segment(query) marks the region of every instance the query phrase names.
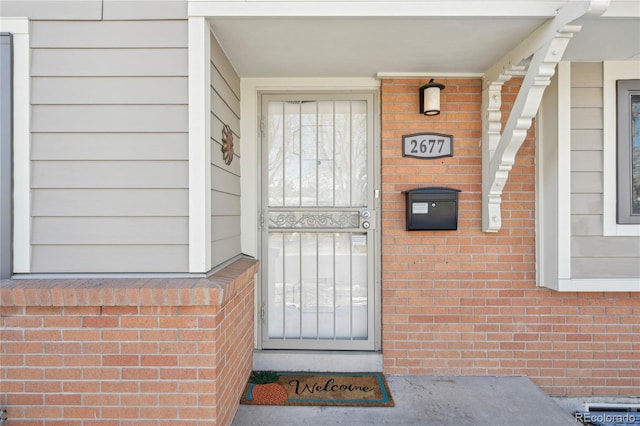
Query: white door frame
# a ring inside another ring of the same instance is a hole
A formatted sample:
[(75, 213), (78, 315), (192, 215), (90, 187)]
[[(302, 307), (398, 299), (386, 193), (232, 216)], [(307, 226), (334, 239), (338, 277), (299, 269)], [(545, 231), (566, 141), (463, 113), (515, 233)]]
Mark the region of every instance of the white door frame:
[[(252, 78), (250, 79), (241, 79), (241, 123), (242, 145), (241, 168), (242, 172), (241, 181), (242, 193), (241, 202), (242, 248), (242, 252), (260, 259), (259, 211), (261, 206), (260, 191), (260, 154), (259, 145), (260, 141), (258, 116), (260, 111), (258, 91), (335, 91), (372, 90), (379, 94), (375, 97), (374, 114), (374, 179), (375, 188), (379, 190), (380, 180), (380, 166), (379, 93), (380, 81), (371, 78)], [(376, 260), (374, 306), (375, 317), (374, 324), (374, 337), (376, 350), (380, 349), (381, 324), (380, 255), (379, 231), (377, 231)], [(261, 349), (261, 326), (257, 302), (261, 301), (261, 281), (259, 276), (256, 282), (256, 313), (255, 342), (256, 348)], [(380, 203), (379, 197), (375, 202)]]

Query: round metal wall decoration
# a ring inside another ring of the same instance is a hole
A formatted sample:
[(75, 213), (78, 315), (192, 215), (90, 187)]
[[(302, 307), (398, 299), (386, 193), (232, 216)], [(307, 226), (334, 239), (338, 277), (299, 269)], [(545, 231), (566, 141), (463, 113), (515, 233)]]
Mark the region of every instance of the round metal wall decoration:
[(232, 131), (229, 126), (225, 124), (222, 131), (222, 148), (221, 148), (223, 155), (223, 159), (226, 165), (230, 165), (233, 159), (234, 153), (233, 135)]

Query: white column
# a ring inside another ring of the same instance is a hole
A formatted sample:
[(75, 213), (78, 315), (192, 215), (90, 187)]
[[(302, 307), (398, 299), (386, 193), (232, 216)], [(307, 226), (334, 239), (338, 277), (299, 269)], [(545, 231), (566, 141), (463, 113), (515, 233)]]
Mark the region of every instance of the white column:
[(189, 38), (188, 42), (189, 124), (189, 240), (189, 272), (196, 273), (203, 273), (211, 269), (211, 139), (210, 116), (211, 112), (210, 85), (210, 47), (211, 33), (208, 23), (204, 17), (191, 17), (188, 24)]
[(13, 273), (31, 273), (31, 189), (30, 150), (31, 146), (30, 119), (30, 79), (29, 22), (28, 18), (0, 18), (0, 31), (12, 33), (13, 37), (13, 189)]

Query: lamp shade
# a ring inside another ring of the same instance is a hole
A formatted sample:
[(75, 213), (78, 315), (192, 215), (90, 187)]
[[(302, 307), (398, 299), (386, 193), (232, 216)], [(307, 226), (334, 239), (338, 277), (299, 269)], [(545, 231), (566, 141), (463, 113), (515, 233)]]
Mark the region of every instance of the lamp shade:
[(440, 91), (444, 90), (445, 86), (441, 84), (432, 82), (435, 80), (431, 79), (428, 84), (421, 86), (419, 95), (420, 103), (420, 113), (429, 116), (434, 116), (440, 114), (441, 109), (440, 106)]

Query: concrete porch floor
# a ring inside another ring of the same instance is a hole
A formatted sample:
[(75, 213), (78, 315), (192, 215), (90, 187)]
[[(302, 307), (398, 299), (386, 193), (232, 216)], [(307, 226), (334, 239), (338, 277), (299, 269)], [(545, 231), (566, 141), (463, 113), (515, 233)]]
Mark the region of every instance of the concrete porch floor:
[(395, 425), (480, 426), (484, 425), (499, 426), (538, 425), (543, 426), (580, 425), (572, 416), (526, 377), (414, 376), (386, 376), (396, 407), (336, 407), (258, 406), (240, 405), (233, 422), (235, 426), (264, 425), (292, 426), (303, 425)]

